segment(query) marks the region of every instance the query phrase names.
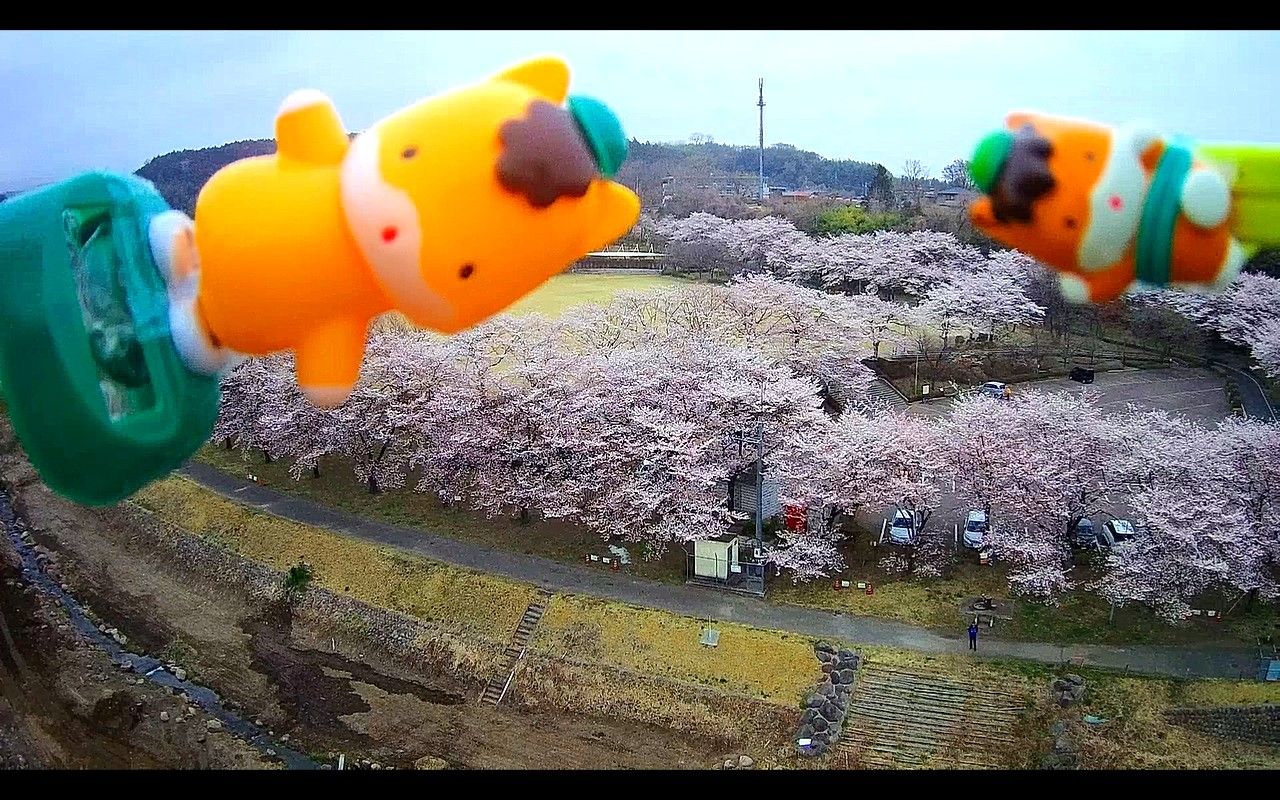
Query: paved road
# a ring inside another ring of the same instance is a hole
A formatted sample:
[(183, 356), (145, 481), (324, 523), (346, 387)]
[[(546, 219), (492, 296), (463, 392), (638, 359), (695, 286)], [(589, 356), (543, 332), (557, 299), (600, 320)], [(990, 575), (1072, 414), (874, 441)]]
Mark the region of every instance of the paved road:
[(1240, 389), (1242, 406), (1248, 416), (1271, 422), (1277, 421), (1276, 410), (1267, 398), (1256, 378), (1237, 365), (1227, 364), (1223, 367), (1231, 373)]
[[(582, 594), (703, 619), (711, 619), (814, 636), (935, 653), (967, 653), (967, 641), (903, 623), (781, 604), (694, 587), (673, 585), (491, 548), (414, 528), (392, 525), (351, 515), (299, 498), (291, 497), (229, 475), (207, 465), (191, 462), (178, 472), (229, 499), (298, 522), (328, 528), (347, 535), (441, 561), (538, 585), (553, 591)], [(1246, 649), (1082, 646), (981, 639), (979, 657), (1010, 657), (1048, 663), (1082, 656), (1087, 665), (1178, 677), (1235, 677), (1256, 672), (1256, 655)]]
[[(1231, 414), (1225, 391), (1225, 378), (1210, 370), (1180, 367), (1162, 369), (1127, 369), (1096, 373), (1094, 384), (1086, 386), (1066, 378), (1058, 378), (1011, 385), (1015, 392), (1026, 390), (1079, 394), (1083, 391), (1089, 391), (1098, 396), (1098, 405), (1105, 411), (1123, 412), (1130, 403), (1142, 411), (1157, 409), (1179, 414), (1203, 425), (1214, 426)], [(934, 418), (944, 416), (949, 412), (952, 400), (948, 399), (911, 404), (907, 413)], [(1240, 379), (1241, 384), (1252, 382)]]

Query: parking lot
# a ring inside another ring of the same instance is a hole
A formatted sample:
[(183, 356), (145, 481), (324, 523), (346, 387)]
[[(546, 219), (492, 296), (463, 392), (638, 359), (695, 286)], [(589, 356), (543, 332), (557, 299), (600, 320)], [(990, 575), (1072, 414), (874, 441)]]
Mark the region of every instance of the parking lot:
[[(1166, 369), (1130, 369), (1096, 373), (1093, 384), (1085, 385), (1066, 378), (1011, 384), (1014, 394), (1027, 391), (1090, 393), (1096, 397), (1099, 406), (1106, 411), (1122, 412), (1131, 404), (1140, 411), (1159, 409), (1182, 415), (1203, 425), (1214, 426), (1229, 416), (1230, 408), (1226, 398), (1224, 377), (1208, 370), (1174, 367)], [(953, 493), (944, 488), (932, 524), (949, 530), (954, 526), (963, 527), (966, 508)], [(948, 414), (952, 400), (912, 403), (906, 413), (936, 418)], [(893, 509), (885, 509), (877, 513), (867, 508), (855, 516), (863, 526), (879, 535), (882, 521), (893, 517)], [(1129, 510), (1121, 497), (1116, 497), (1104, 510), (1104, 515), (1094, 521), (1099, 527), (1110, 515), (1125, 516)]]
[[(1160, 409), (1182, 415), (1200, 424), (1212, 426), (1229, 416), (1230, 410), (1225, 391), (1225, 379), (1210, 370), (1175, 367), (1166, 369), (1131, 369), (1096, 373), (1094, 383), (1085, 386), (1066, 378), (1012, 384), (1013, 393), (1030, 390), (1050, 392), (1089, 392), (1097, 397), (1098, 405), (1105, 410), (1122, 412), (1131, 404), (1141, 411)], [(933, 417), (945, 416), (950, 409), (951, 400), (911, 404), (908, 413)]]

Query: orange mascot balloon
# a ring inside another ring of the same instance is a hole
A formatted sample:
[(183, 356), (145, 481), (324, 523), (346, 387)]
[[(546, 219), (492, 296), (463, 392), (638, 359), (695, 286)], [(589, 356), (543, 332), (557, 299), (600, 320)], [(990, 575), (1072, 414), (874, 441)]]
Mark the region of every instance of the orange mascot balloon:
[(170, 325), (175, 346), (189, 368), (212, 375), (240, 356), (294, 350), (298, 385), (313, 404), (329, 407), (346, 400), (358, 376), (370, 320), (387, 310), (399, 310), (415, 324), (445, 333), (458, 332), (499, 312), (578, 259), (624, 235), (639, 217), (639, 199), (611, 178), (626, 156), (626, 140), (615, 117), (604, 105), (588, 97), (568, 96), (569, 69), (561, 59), (543, 56), (514, 66), (483, 82), (419, 101), (350, 139), (331, 100), (315, 90), (296, 91), (283, 102), (275, 122), (277, 154), (234, 162), (213, 175), (198, 197), (194, 222), (175, 210), (158, 216), (150, 226), (151, 249), (168, 285)]

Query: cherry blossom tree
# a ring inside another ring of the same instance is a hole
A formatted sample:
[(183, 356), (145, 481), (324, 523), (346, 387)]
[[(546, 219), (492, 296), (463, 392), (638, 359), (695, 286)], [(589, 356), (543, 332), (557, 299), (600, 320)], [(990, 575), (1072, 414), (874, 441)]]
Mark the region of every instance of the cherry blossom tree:
[(535, 420), (527, 424), (520, 418), (521, 394), (528, 390), (529, 364), (545, 359), (558, 348), (561, 329), (558, 322), (537, 315), (503, 315), (448, 339), (447, 362), (432, 362), (437, 385), (409, 408), (419, 422), (406, 444), (408, 466), (419, 470), (418, 490), (432, 490), (446, 503), (467, 502), (491, 515), (501, 513), (512, 505), (523, 516), (527, 516), (528, 504), (519, 501), (520, 488), (513, 487), (514, 472), (526, 467), (517, 463), (507, 439), (514, 437), (533, 442), (537, 437)]
[(1252, 354), (1262, 368), (1272, 377), (1280, 380), (1280, 317), (1258, 327), (1254, 337)]
[(1136, 302), (1158, 304), (1172, 308), (1204, 328), (1217, 334), (1228, 343), (1251, 348), (1254, 358), (1272, 375), (1280, 374), (1280, 365), (1276, 357), (1278, 334), (1280, 330), (1280, 279), (1261, 274), (1243, 273), (1221, 293), (1191, 293), (1168, 290), (1143, 292), (1135, 296)]
[(248, 359), (236, 367), (222, 380), (219, 415), (215, 425), (214, 437), (240, 448), (245, 459), (253, 449), (262, 450), (267, 461), (280, 454), (279, 444), (286, 438), (291, 428), (278, 414), (282, 404), (289, 404), (290, 390), (295, 390), (291, 357), (286, 355), (273, 355), (265, 357)]
[(1077, 395), (1026, 392), (1007, 402), (975, 395), (955, 403), (950, 419), (943, 424), (957, 494), (964, 500), (990, 510), (991, 532), (988, 537), (994, 556), (1010, 565), (1009, 581), (1016, 592), (1045, 598), (1070, 587), (1071, 538), (1080, 519), (1097, 517), (1115, 488), (1130, 478), (1133, 463), (1121, 455), (1133, 449), (1135, 418), (1123, 415), (1105, 417), (1087, 392)]
[(919, 308), (938, 327), (945, 329), (953, 325), (964, 327), (973, 332), (983, 332), (994, 340), (998, 330), (1003, 334), (1011, 331), (1020, 325), (1029, 325), (1044, 318), (1044, 308), (1028, 298), (1023, 288), (1024, 279), (1004, 270), (992, 269), (980, 269), (973, 272), (958, 272), (949, 280), (933, 287)]
[(935, 426), (927, 420), (891, 413), (869, 417), (846, 413), (838, 420), (811, 429), (795, 439), (793, 456), (782, 468), (782, 487), (785, 501), (813, 508), (835, 508), (848, 515), (861, 508), (900, 510), (917, 521), (915, 543), (893, 550), (883, 563), (886, 569), (911, 573), (921, 578), (940, 575), (948, 556), (947, 540), (935, 524), (934, 513), (939, 503), (940, 476), (946, 465), (939, 452)]
[(875, 250), (871, 283), (879, 291), (894, 296), (902, 293), (921, 298), (935, 285), (949, 280), (959, 272), (974, 272), (984, 259), (980, 251), (962, 243), (952, 234), (926, 230), (906, 233), (890, 232), (879, 232), (872, 234)]
[(1152, 607), (1161, 617), (1172, 621), (1190, 616), (1191, 601), (1207, 592), (1273, 599), (1280, 595), (1280, 434), (1274, 426), (1253, 421), (1229, 420), (1215, 431), (1188, 424), (1175, 433), (1164, 431), (1153, 434), (1165, 441), (1152, 450), (1153, 470), (1130, 501), (1145, 524), (1141, 535), (1110, 550), (1106, 572), (1092, 587), (1118, 607), (1134, 601)]
[(793, 584), (825, 577), (845, 569), (844, 559), (839, 549), (840, 539), (833, 529), (824, 527), (819, 529), (809, 529), (801, 531), (783, 531), (779, 533), (777, 540), (767, 551), (767, 562), (774, 565), (779, 574), (785, 569), (791, 573)]

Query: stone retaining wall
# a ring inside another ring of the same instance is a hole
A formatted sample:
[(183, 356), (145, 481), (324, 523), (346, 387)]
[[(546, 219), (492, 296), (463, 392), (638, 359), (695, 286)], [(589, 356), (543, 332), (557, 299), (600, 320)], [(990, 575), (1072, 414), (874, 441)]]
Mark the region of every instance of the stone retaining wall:
[[(478, 690), (498, 664), (505, 644), (454, 630), (338, 594), (323, 587), (311, 586), (295, 601), (294, 612), (302, 623), (330, 634), (348, 633), (369, 639), (406, 667), (427, 671), (438, 670), (460, 681), (476, 684)], [(255, 599), (273, 603), (283, 598), (283, 573), (214, 544), (138, 506), (124, 504), (114, 510), (130, 523), (131, 530), (149, 548), (167, 551), (174, 566), (206, 580), (242, 590)]]
[[(795, 736), (798, 753), (807, 756), (822, 756), (839, 740), (861, 657), (855, 652), (843, 649), (839, 650), (823, 641), (815, 646), (815, 652), (825, 676), (823, 680), (806, 699), (800, 726)], [(811, 741), (807, 746), (799, 744), (804, 739)]]
[(1256, 706), (1238, 706), (1207, 708), (1175, 708), (1165, 712), (1166, 719), (1172, 723), (1182, 725), (1212, 736), (1265, 745), (1280, 746), (1280, 705), (1260, 705)]

